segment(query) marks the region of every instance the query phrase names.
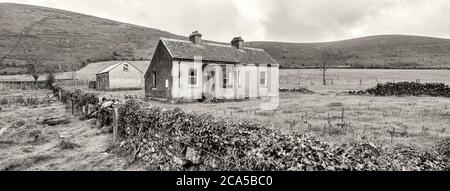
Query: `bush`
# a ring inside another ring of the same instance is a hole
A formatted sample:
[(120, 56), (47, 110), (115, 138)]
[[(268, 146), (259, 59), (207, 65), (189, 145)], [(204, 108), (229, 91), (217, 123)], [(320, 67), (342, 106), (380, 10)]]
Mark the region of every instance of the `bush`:
[(7, 98), (1, 98), (0, 101), (0, 105), (7, 105), (9, 102)]
[(364, 95), (387, 96), (420, 96), (443, 97), (450, 97), (450, 88), (448, 85), (441, 83), (427, 83), (409, 82), (405, 82), (393, 83), (389, 82), (384, 84), (378, 84), (376, 87), (361, 91), (356, 91), (347, 92), (352, 95)]
[(56, 81), (56, 80), (55, 76), (53, 72), (51, 72), (47, 75), (46, 82), (46, 87), (50, 89), (54, 88), (53, 87), (53, 85)]
[[(121, 135), (124, 140), (123, 148), (132, 149), (136, 158), (145, 162), (162, 166), (163, 170), (183, 169), (187, 163), (179, 159), (201, 158), (200, 169), (207, 170), (223, 170), (284, 171), (288, 170), (299, 171), (356, 170), (395, 170), (442, 170), (446, 168), (443, 161), (436, 154), (411, 151), (388, 150), (370, 143), (358, 143), (333, 147), (310, 136), (300, 134), (284, 135), (277, 131), (267, 129), (259, 124), (247, 121), (233, 121), (225, 119), (215, 119), (211, 116), (187, 113), (180, 109), (166, 110), (159, 107), (151, 107), (141, 108), (142, 103), (135, 100), (129, 100), (119, 110), (119, 123), (122, 130)], [(191, 147), (200, 153), (198, 157), (193, 157), (186, 153)]]

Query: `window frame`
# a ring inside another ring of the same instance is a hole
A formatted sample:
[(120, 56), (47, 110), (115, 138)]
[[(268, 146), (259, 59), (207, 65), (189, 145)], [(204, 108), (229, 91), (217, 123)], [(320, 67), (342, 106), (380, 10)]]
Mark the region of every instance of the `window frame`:
[[(222, 70), (223, 76), (222, 80), (223, 84), (223, 89), (229, 89), (233, 88), (233, 71), (228, 71), (228, 73), (226, 68), (225, 66)], [(229, 83), (226, 83), (227, 82)]]
[[(188, 71), (188, 85), (191, 87), (197, 87), (199, 85), (198, 80), (199, 82), (198, 77), (198, 73), (199, 73), (197, 68), (189, 68)], [(194, 75), (190, 75), (193, 73), (194, 73)], [(191, 83), (191, 82), (195, 82), (196, 83)]]
[[(268, 83), (268, 78), (267, 80), (268, 76), (268, 72), (266, 71), (260, 71), (259, 74), (259, 85), (263, 87), (267, 87)], [(264, 83), (260, 83), (262, 82), (263, 79), (264, 81)], [(264, 75), (261, 74), (264, 73)]]
[(155, 70), (154, 72), (153, 70), (152, 75), (152, 83), (153, 87), (157, 87), (157, 76), (155, 75), (157, 75)]
[(123, 64), (123, 72), (129, 72), (129, 64)]

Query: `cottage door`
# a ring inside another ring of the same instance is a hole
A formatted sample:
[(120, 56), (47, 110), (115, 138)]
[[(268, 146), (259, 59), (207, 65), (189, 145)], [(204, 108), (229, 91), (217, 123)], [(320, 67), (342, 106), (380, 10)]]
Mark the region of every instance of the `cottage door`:
[(212, 70), (210, 70), (206, 71), (205, 81), (204, 83), (203, 94), (204, 98), (208, 99), (212, 99), (215, 97), (217, 85), (216, 87), (216, 81), (217, 81), (216, 77), (216, 73), (213, 67)]

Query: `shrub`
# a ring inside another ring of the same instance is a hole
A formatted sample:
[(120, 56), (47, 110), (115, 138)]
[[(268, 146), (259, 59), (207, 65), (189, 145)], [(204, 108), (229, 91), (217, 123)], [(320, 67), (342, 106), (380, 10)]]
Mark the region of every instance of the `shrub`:
[(56, 81), (56, 80), (55, 76), (53, 72), (49, 72), (46, 79), (46, 87), (50, 89), (54, 88), (53, 87), (53, 85)]
[(349, 94), (354, 95), (366, 95), (366, 94), (378, 96), (420, 96), (443, 97), (450, 97), (450, 87), (443, 83), (429, 83), (407, 82), (401, 82), (395, 83), (389, 82), (384, 84), (378, 84), (376, 87), (365, 90), (355, 92), (355, 91), (348, 92)]
[(296, 134), (286, 135), (274, 130), (270, 130), (257, 123), (246, 121), (233, 121), (225, 119), (215, 119), (209, 115), (187, 113), (179, 109), (168, 110), (158, 107), (141, 107), (142, 103), (136, 100), (129, 100), (119, 110), (119, 123), (122, 130), (121, 135), (124, 140), (123, 148), (133, 149), (136, 158), (145, 162), (162, 166), (165, 170), (183, 169), (184, 165), (179, 159), (189, 158), (186, 149), (191, 148), (198, 150), (202, 159), (200, 163), (201, 169), (230, 170), (244, 170), (269, 171), (302, 170), (313, 171), (336, 170), (442, 170), (446, 167), (442, 160), (433, 153), (422, 153), (411, 150), (404, 152), (397, 150), (388, 150), (370, 143), (358, 143), (333, 147), (308, 135)]
[(0, 105), (7, 105), (9, 102), (7, 98), (1, 98), (0, 101)]

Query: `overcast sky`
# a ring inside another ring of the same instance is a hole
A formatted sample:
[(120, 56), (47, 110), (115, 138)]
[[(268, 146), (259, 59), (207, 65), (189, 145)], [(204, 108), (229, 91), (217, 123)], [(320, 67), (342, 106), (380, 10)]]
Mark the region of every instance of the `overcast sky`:
[(207, 39), (229, 42), (234, 36), (241, 36), (247, 41), (273, 41), (312, 42), (338, 40), (371, 35), (388, 34), (406, 34), (450, 38), (450, 1), (446, 0), (0, 0), (0, 2), (9, 2), (31, 4), (63, 9), (120, 21), (159, 29), (186, 36), (195, 30), (199, 30)]

